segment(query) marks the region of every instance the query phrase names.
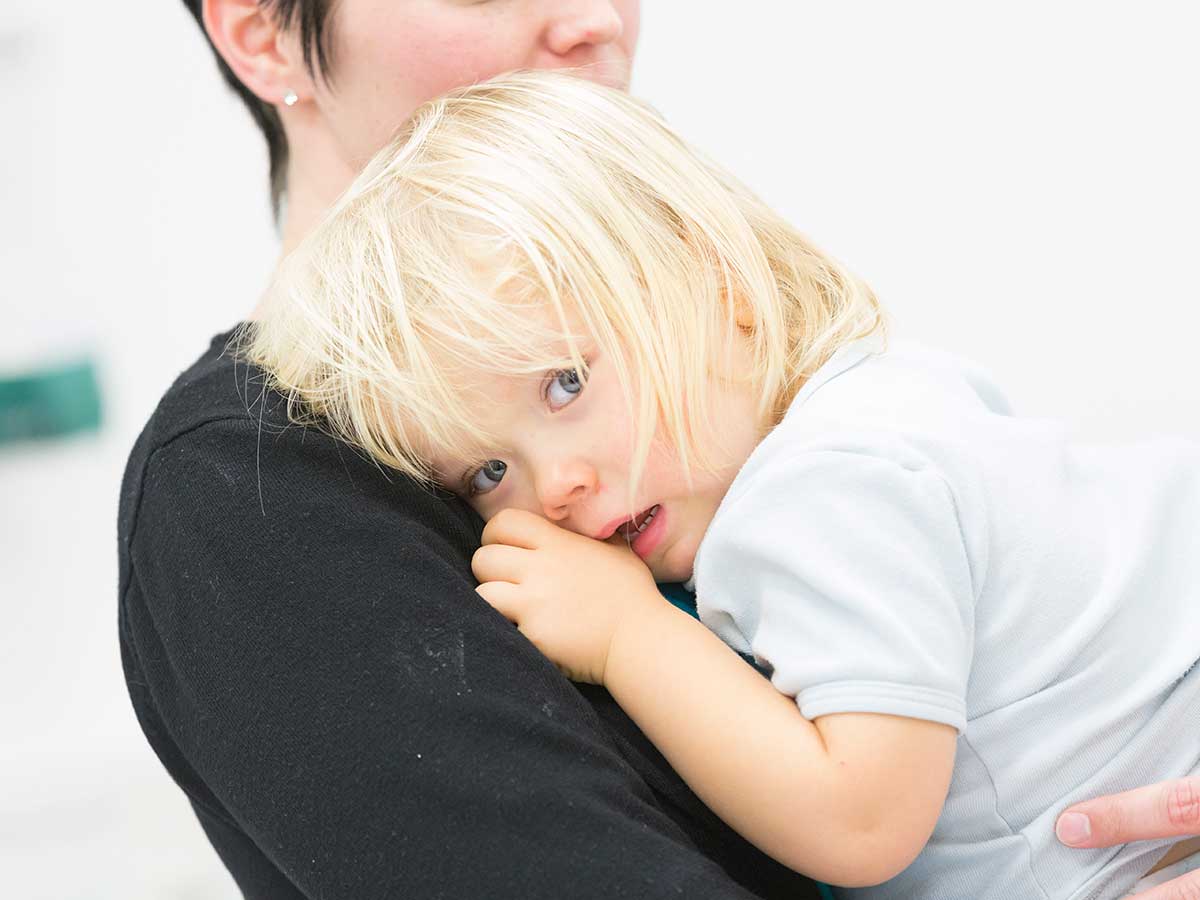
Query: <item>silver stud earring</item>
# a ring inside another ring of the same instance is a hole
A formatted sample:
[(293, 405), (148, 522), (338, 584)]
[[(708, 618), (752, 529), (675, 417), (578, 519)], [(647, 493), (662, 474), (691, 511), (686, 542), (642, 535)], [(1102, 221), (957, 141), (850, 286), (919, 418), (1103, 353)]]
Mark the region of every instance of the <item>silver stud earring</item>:
[(295, 105), (298, 102), (299, 98), (295, 91), (289, 89), (283, 97), (283, 101), (286, 106), (291, 107)]

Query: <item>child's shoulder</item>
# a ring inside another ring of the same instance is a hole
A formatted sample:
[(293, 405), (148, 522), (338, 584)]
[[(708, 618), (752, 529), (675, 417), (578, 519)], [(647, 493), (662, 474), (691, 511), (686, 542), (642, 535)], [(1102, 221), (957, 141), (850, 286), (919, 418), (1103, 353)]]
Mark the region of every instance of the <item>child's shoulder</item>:
[(911, 342), (897, 341), (884, 346), (880, 340), (868, 339), (845, 346), (824, 365), (797, 394), (780, 426), (784, 432), (802, 433), (828, 429), (834, 424), (853, 429), (905, 430), (913, 427), (923, 430), (983, 416), (1011, 416), (1011, 406), (990, 375), (983, 368), (964, 357)]
[(881, 342), (871, 340), (848, 345), (832, 357), (800, 390), (781, 422), (768, 434), (751, 455), (731, 486), (730, 501), (745, 494), (751, 484), (788, 482), (807, 493), (837, 486), (844, 491), (848, 478), (877, 486), (881, 475), (904, 482), (906, 473), (940, 474), (951, 482), (963, 477), (954, 460), (962, 460), (962, 449), (986, 443), (1013, 426), (1009, 405), (990, 377), (978, 366), (958, 356), (912, 343), (896, 342), (884, 347)]

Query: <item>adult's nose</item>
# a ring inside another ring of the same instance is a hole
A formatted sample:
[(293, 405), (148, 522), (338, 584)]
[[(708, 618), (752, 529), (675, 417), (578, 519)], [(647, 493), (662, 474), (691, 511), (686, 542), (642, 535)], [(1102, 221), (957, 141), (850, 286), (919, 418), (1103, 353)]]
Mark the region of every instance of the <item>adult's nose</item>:
[(555, 55), (566, 57), (577, 55), (581, 48), (612, 43), (620, 38), (624, 30), (624, 23), (621, 15), (610, 0), (550, 0), (556, 10), (546, 32), (546, 44)]

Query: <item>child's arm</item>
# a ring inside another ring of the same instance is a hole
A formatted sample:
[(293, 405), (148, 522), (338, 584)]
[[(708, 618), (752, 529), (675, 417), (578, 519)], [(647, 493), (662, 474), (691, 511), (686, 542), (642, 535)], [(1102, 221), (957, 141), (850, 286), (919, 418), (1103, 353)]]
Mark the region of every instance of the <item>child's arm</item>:
[(794, 701), (777, 691), (696, 620), (666, 603), (658, 603), (629, 618), (612, 643), (605, 671), (604, 685), (701, 799), (735, 830), (780, 862), (822, 881), (845, 886), (871, 885), (893, 877), (910, 864), (930, 837), (948, 790), (956, 743), (955, 729), (944, 724), (885, 715), (843, 714), (826, 716), (810, 722), (801, 716)]
[(490, 521), (473, 564), (482, 596), (510, 620), (572, 679), (603, 683), (703, 801), (743, 836), (784, 864), (824, 881), (848, 886), (878, 883), (905, 869), (929, 838), (949, 786), (955, 746), (955, 730), (947, 725), (886, 715), (838, 714), (808, 722), (790, 700), (750, 668), (704, 626), (661, 599), (644, 565), (630, 551), (569, 533), (531, 514), (507, 510)]

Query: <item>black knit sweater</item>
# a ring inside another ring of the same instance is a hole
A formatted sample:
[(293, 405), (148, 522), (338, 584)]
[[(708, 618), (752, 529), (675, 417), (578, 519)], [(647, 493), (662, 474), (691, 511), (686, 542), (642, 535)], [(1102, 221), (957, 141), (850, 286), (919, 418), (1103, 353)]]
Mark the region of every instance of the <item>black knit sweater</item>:
[(247, 898), (658, 898), (816, 897), (811, 883), (773, 863), (724, 826), (696, 799), (604, 690), (573, 685), (476, 594), (468, 563), (481, 527), (470, 510), (376, 466), (319, 431), (288, 425), (280, 396), (262, 390), (262, 374), (231, 358), (225, 334), (170, 388), (132, 451), (122, 488), (119, 524), (121, 649), (130, 696), (146, 737), (195, 810), (209, 838)]

